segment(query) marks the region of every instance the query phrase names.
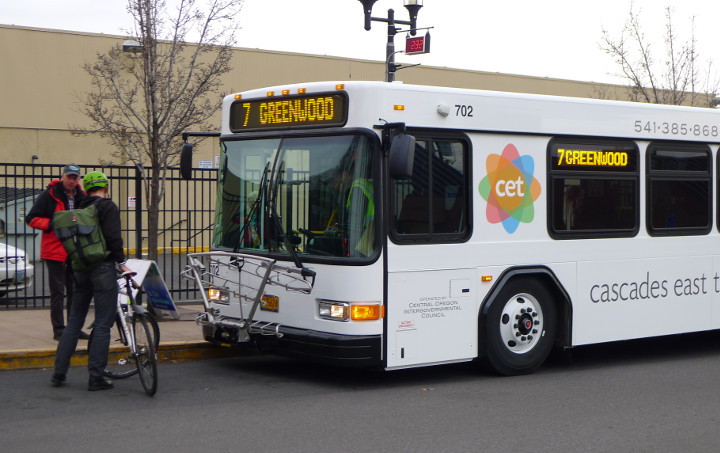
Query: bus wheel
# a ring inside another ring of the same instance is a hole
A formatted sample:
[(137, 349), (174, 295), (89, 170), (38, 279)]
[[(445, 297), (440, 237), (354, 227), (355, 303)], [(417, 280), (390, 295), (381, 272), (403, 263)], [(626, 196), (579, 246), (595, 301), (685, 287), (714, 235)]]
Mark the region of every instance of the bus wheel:
[(496, 371), (504, 375), (519, 375), (533, 372), (545, 361), (552, 349), (556, 333), (557, 320), (556, 309), (551, 294), (542, 283), (531, 279), (522, 279), (506, 285), (492, 302), (486, 320), (486, 328), (487, 360)]

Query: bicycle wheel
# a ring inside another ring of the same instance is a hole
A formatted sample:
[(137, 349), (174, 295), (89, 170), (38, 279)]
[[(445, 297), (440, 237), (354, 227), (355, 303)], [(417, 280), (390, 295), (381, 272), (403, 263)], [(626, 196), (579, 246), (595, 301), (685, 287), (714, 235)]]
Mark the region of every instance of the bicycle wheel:
[(155, 350), (157, 352), (160, 342), (160, 329), (157, 321), (153, 315), (147, 314), (146, 319), (151, 329), (152, 335), (152, 339)]
[[(138, 372), (137, 365), (119, 319), (116, 319), (115, 328), (110, 330), (110, 349), (108, 355), (108, 362), (104, 371), (105, 376), (115, 379), (123, 379), (134, 375)], [(88, 343), (89, 346), (95, 331), (91, 332), (91, 339)]]
[(153, 341), (152, 333), (147, 320), (147, 316), (134, 314), (132, 325), (134, 330), (136, 343), (137, 353), (135, 357), (137, 367), (142, 385), (146, 393), (151, 396), (156, 393), (158, 380), (157, 373), (156, 350)]

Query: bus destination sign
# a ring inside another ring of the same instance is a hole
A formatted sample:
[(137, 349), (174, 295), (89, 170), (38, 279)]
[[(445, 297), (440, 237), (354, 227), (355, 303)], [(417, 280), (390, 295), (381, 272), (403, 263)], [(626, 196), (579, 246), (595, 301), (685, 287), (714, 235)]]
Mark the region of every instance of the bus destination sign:
[(248, 100), (239, 100), (233, 103), (230, 108), (230, 129), (234, 132), (263, 129), (278, 128), (295, 128), (341, 126), (345, 124), (347, 118), (346, 97), (342, 92), (329, 93), (277, 98), (273, 97)]
[(626, 148), (618, 147), (615, 149), (598, 149), (587, 147), (576, 147), (570, 148), (561, 146), (553, 147), (552, 154), (552, 167), (556, 170), (604, 171), (635, 171), (636, 167), (636, 153), (634, 148), (630, 147)]

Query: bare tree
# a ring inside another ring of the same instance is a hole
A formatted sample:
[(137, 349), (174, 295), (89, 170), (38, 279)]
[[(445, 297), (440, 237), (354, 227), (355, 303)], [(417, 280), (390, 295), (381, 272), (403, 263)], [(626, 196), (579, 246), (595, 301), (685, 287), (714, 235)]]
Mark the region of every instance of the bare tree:
[(77, 134), (98, 133), (114, 145), (115, 151), (111, 154), (122, 162), (131, 162), (138, 168), (143, 180), (148, 211), (148, 247), (150, 259), (157, 259), (160, 202), (165, 194), (165, 185), (168, 167), (177, 163), (182, 132), (189, 130), (210, 130), (207, 120), (220, 108), (222, 76), (231, 70), (230, 61), (238, 27), (236, 18), (242, 6), (242, 0), (208, 0), (202, 9), (196, 5), (196, 0), (178, 0), (176, 9), (168, 10), (164, 0), (128, 0), (127, 10), (132, 17), (134, 26), (128, 31), (130, 40), (135, 40), (137, 45), (124, 49), (122, 45), (116, 45), (104, 54), (98, 54), (96, 62), (83, 66), (92, 79), (92, 87), (84, 102), (83, 112), (92, 120), (92, 127), (85, 129), (75, 128)]
[(666, 50), (659, 64), (652, 51), (652, 44), (646, 37), (641, 27), (640, 13), (635, 11), (631, 1), (629, 16), (619, 37), (615, 38), (603, 27), (601, 49), (614, 59), (620, 69), (618, 76), (628, 81), (631, 99), (642, 102), (652, 103), (712, 107), (716, 105), (715, 96), (720, 86), (720, 81), (713, 77), (711, 60), (707, 62), (706, 74), (700, 75), (700, 63), (695, 36), (695, 20), (691, 18), (692, 36), (689, 42), (682, 43), (673, 26), (671, 7), (665, 7), (666, 23), (664, 41)]

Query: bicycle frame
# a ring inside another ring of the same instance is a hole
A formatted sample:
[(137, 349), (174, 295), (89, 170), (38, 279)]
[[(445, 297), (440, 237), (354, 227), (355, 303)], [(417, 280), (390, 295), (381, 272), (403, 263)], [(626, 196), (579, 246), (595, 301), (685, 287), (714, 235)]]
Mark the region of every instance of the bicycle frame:
[(146, 315), (147, 311), (135, 303), (135, 299), (133, 295), (130, 287), (132, 280), (127, 278), (125, 288), (121, 288), (120, 293), (128, 296), (128, 301), (124, 303), (119, 296), (117, 300), (117, 314), (121, 329), (119, 333), (123, 338), (123, 344), (130, 347), (133, 354), (137, 354), (137, 348), (134, 333), (129, 327), (128, 321), (132, 318), (133, 314)]
[[(119, 283), (119, 294), (117, 300), (116, 324), (118, 328), (119, 341), (124, 347), (121, 355), (115, 363), (119, 368), (109, 366), (105, 371), (106, 376), (117, 379), (127, 378), (136, 374), (140, 375), (141, 382), (146, 393), (151, 396), (157, 391), (157, 369), (156, 342), (154, 338), (159, 339), (159, 330), (147, 311), (135, 303), (132, 287), (139, 288), (132, 278), (136, 273), (129, 272), (122, 275), (125, 283)], [(144, 336), (138, 345), (138, 325)], [(151, 333), (150, 323), (154, 325), (155, 332)]]

